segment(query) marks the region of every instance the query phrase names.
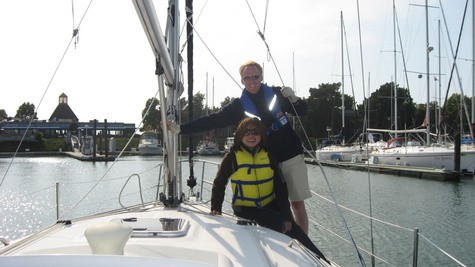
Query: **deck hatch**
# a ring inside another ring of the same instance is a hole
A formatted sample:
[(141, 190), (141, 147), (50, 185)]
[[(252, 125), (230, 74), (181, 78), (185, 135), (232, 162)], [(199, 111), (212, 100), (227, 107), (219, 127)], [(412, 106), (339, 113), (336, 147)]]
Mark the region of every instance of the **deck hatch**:
[(190, 224), (188, 220), (180, 218), (120, 218), (112, 220), (112, 221), (124, 224), (132, 228), (133, 230), (132, 237), (178, 237), (186, 235), (188, 231)]

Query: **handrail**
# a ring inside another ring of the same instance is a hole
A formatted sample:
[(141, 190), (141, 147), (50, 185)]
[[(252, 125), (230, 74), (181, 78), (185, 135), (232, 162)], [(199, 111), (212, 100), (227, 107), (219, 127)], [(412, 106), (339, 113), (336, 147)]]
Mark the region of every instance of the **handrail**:
[(125, 188), (125, 187), (128, 183), (132, 177), (136, 176), (138, 180), (139, 192), (141, 200), (142, 206), (143, 208), (144, 206), (143, 194), (142, 192), (141, 179), (139, 175), (137, 174), (133, 174), (128, 177), (128, 178), (121, 189), (121, 190), (118, 197), (118, 201), (121, 207), (125, 209), (127, 209), (127, 207), (126, 207), (122, 204), (121, 199), (122, 193)]
[[(422, 237), (430, 244), (447, 256), (456, 263), (461, 266), (467, 266), (461, 262), (447, 252), (440, 248), (426, 237), (421, 234), (419, 228), (412, 229), (391, 223), (362, 213), (363, 212), (356, 211), (345, 206), (340, 204), (336, 204), (340, 207), (358, 216), (362, 216), (389, 226), (412, 232), (414, 234), (413, 243), (413, 266), (417, 266), (417, 255), (419, 245), (418, 244), (418, 237)], [(386, 264), (390, 264), (390, 263), (378, 256), (366, 250), (362, 249), (358, 246), (358, 248), (365, 252), (367, 255), (373, 256), (386, 263)], [(334, 202), (311, 190), (312, 195), (316, 196), (325, 201), (330, 203), (335, 204)], [(322, 229), (332, 234), (337, 236), (347, 242), (350, 242), (343, 237), (340, 236), (333, 232), (329, 229), (322, 227)], [(316, 222), (311, 220), (315, 225), (321, 225)]]
[[(201, 172), (201, 178), (200, 187), (199, 200), (202, 201), (203, 192), (204, 188), (203, 184), (213, 185), (211, 184), (213, 183), (206, 180), (205, 179), (205, 170), (206, 164), (208, 164), (218, 166), (221, 164), (213, 161), (212, 161), (200, 159), (193, 159), (193, 162), (200, 162), (202, 163)], [(179, 161), (180, 165), (184, 162), (188, 162), (188, 159), (184, 160), (181, 160)], [(195, 166), (196, 166), (196, 164), (192, 164)]]
[[(428, 242), (427, 243), (431, 245), (448, 257), (460, 266), (467, 266), (431, 241), (429, 238), (420, 233), (418, 228), (412, 229), (398, 225), (373, 217), (367, 215), (361, 212), (349, 208), (338, 203), (338, 206), (352, 213), (357, 216), (361, 216), (383, 224), (389, 226), (411, 232), (414, 234), (414, 241), (417, 237), (421, 237)], [(196, 162), (202, 162), (201, 170), (202, 174), (200, 183), (200, 193), (199, 200), (203, 202), (203, 190), (205, 189), (205, 185), (211, 186), (213, 181), (206, 180), (204, 176), (205, 170), (208, 165), (220, 166), (220, 163), (201, 159), (192, 159)], [(313, 220), (310, 220), (310, 222), (329, 233), (336, 236), (345, 241), (349, 242), (346, 238), (341, 236)], [(121, 194), (125, 186), (133, 176), (137, 176), (139, 183), (139, 191), (142, 201), (142, 207), (144, 204), (142, 193), (142, 189), (140, 181), (140, 176), (137, 174), (132, 174), (127, 180), (122, 189)], [(359, 249), (363, 251), (368, 255), (373, 256), (386, 264), (391, 265), (388, 261), (358, 246)], [(333, 201), (311, 190), (312, 195), (329, 203), (334, 204)], [(157, 183), (157, 200), (160, 187), (160, 178)], [(419, 246), (414, 245), (413, 251), (417, 251)], [(159, 177), (161, 177), (162, 165), (160, 165)], [(119, 202), (123, 208), (128, 209), (120, 203), (120, 195), (119, 197)], [(417, 258), (413, 258), (413, 262), (417, 262)], [(187, 162), (187, 159), (179, 162)], [(58, 198), (56, 202), (60, 202)], [(58, 207), (60, 203), (56, 203)], [(0, 241), (5, 244), (3, 240)], [(43, 191), (43, 189), (38, 191)], [(46, 189), (52, 186), (45, 188)]]

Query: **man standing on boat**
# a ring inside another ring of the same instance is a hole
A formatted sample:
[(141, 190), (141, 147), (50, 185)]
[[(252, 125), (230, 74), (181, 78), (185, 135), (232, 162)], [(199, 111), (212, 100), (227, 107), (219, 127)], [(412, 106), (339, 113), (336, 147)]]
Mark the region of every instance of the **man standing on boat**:
[(234, 100), (220, 110), (216, 112), (179, 125), (172, 122), (166, 122), (170, 130), (175, 133), (190, 134), (238, 124), (244, 117), (259, 117), (267, 129), (267, 134), (270, 152), (276, 156), (279, 163), (279, 167), (287, 184), (292, 210), (297, 224), (308, 234), (308, 217), (305, 207), (304, 200), (311, 197), (308, 179), (307, 169), (304, 159), (302, 143), (297, 134), (292, 127), (285, 113), (291, 113), (299, 116), (307, 114), (308, 107), (307, 102), (297, 97), (290, 87), (271, 87), (263, 83), (262, 68), (257, 62), (249, 61), (242, 65), (239, 70), (242, 83), (245, 87), (240, 98)]

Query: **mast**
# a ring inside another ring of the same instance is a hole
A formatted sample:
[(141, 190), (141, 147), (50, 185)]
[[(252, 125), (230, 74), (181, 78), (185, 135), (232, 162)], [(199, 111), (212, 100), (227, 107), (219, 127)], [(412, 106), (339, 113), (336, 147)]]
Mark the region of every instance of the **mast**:
[[(163, 152), (164, 150), (163, 194), (160, 194), (160, 200), (167, 206), (175, 206), (179, 204), (179, 190), (181, 187), (178, 182), (179, 172), (178, 149), (178, 136), (167, 129), (166, 120), (178, 121), (178, 101), (181, 85), (180, 76), (179, 33), (179, 22), (180, 20), (178, 2), (177, 0), (171, 1), (168, 10), (167, 32), (166, 39), (168, 42), (168, 47), (160, 26), (152, 0), (134, 0), (133, 2), (137, 13), (155, 56), (156, 66), (155, 72), (157, 75), (161, 107), (161, 114), (164, 140)], [(167, 91), (165, 96), (165, 86)]]
[(206, 87), (205, 98), (206, 98), (205, 105), (205, 114), (208, 115), (208, 72), (206, 72), (206, 85), (205, 89)]
[(438, 59), (439, 63), (438, 68), (438, 88), (439, 93), (438, 104), (436, 109), (438, 112), (438, 114), (436, 113), (438, 115), (437, 126), (436, 128), (438, 133), (438, 140), (439, 144), (442, 143), (442, 131), (441, 127), (442, 121), (441, 106), (440, 108), (441, 102), (441, 33), (441, 29), (440, 20), (438, 20), (438, 48), (439, 46), (438, 53)]
[(395, 0), (393, 0), (393, 37), (394, 57), (394, 79), (393, 83), (394, 97), (394, 122), (395, 136), (397, 139), (398, 135), (397, 132), (398, 128), (398, 124), (397, 99), (397, 55), (396, 34), (396, 13)]
[[(363, 50), (362, 44), (361, 29), (361, 23), (360, 14), (359, 1), (357, 0), (356, 2), (357, 6), (358, 24), (359, 44), (361, 69), (362, 87), (363, 95), (365, 99), (365, 80), (364, 73), (365, 73), (364, 69)], [(366, 130), (369, 126), (369, 118), (368, 116), (368, 121), (367, 123), (363, 122), (362, 133), (366, 133)], [(355, 112), (356, 114), (356, 110), (355, 108)], [(369, 99), (369, 94), (368, 97)]]
[[(368, 74), (368, 91), (367, 104), (367, 124), (366, 128), (367, 128), (371, 128), (370, 121), (370, 110), (371, 105), (370, 104), (371, 90), (370, 75), (370, 71)], [(365, 128), (365, 133), (366, 131), (366, 129)]]
[(472, 107), (471, 118), (472, 126), (471, 124), (472, 134), (472, 139), (475, 139), (475, 136), (473, 136), (473, 129), (475, 125), (475, 4), (472, 0), (472, 102), (471, 100)]
[(168, 51), (165, 39), (162, 37), (164, 36), (161, 29), (160, 24), (156, 15), (154, 7), (153, 2), (149, 0), (134, 0), (133, 2), (137, 13), (150, 44), (153, 52), (156, 58), (160, 58), (161, 63), (162, 71), (168, 83), (173, 83), (174, 75), (173, 66), (171, 58)]
[(429, 52), (430, 54), (429, 39), (428, 18), (428, 0), (425, 0), (425, 10), (426, 32), (426, 73), (427, 91), (426, 116), (427, 120), (426, 131), (426, 145), (429, 146), (430, 144), (430, 91), (430, 87), (429, 66)]
[[(174, 69), (174, 78), (172, 86), (168, 86), (167, 109), (168, 114), (167, 117), (169, 120), (178, 121), (178, 104), (180, 80), (180, 64), (179, 43), (180, 29), (179, 24), (180, 20), (179, 1), (175, 1), (170, 5), (169, 13), (170, 11), (168, 25), (169, 31), (168, 36), (169, 46), (168, 46), (172, 60)], [(178, 180), (179, 174), (178, 147), (178, 135), (174, 134), (169, 131), (169, 148), (167, 160), (168, 162), (169, 174), (168, 187), (166, 191), (166, 200), (164, 200), (165, 205), (174, 206), (178, 204), (179, 186)]]
[(341, 98), (342, 104), (341, 103), (342, 121), (342, 125), (341, 132), (343, 136), (342, 143), (344, 146), (345, 144), (345, 137), (344, 133), (345, 123), (345, 111), (344, 94), (345, 90), (344, 85), (344, 41), (343, 27), (344, 23), (343, 18), (343, 13), (341, 10), (341, 62), (341, 67), (342, 79), (341, 77), (342, 82), (341, 86), (342, 90), (342, 94)]

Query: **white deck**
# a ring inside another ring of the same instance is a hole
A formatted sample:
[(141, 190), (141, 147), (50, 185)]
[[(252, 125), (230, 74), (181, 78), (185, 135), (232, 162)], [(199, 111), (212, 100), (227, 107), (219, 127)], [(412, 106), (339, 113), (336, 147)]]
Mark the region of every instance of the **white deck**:
[[(80, 221), (73, 221), (71, 226), (57, 224), (44, 233), (16, 241), (0, 250), (0, 266), (50, 266), (60, 264), (68, 266), (242, 266), (328, 266), (320, 263), (297, 243), (287, 236), (268, 229), (254, 225), (239, 225), (235, 218), (226, 215), (222, 216), (213, 216), (208, 214), (208, 208), (200, 204), (194, 205), (183, 205), (179, 210), (160, 208), (154, 208), (144, 212), (137, 212), (111, 215)], [(119, 221), (127, 218), (137, 218), (140, 223), (141, 219), (147, 222), (143, 225), (135, 224), (133, 228), (140, 228), (141, 237), (131, 237), (127, 242), (124, 248), (124, 255), (101, 255), (93, 254), (84, 233), (89, 227), (112, 221)], [(150, 228), (154, 221), (157, 229), (147, 229), (152, 231), (161, 229), (160, 218), (179, 218), (185, 220), (190, 225), (184, 231), (176, 235), (144, 234), (145, 228)]]

